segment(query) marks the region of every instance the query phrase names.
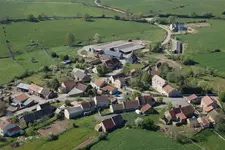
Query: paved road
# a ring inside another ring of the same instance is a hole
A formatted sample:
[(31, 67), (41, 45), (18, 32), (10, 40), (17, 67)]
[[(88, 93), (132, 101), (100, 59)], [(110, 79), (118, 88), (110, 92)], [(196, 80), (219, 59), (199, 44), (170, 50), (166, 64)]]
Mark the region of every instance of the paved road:
[(154, 24), (161, 28), (165, 30), (166, 30), (167, 34), (166, 38), (164, 40), (161, 44), (161, 45), (165, 45), (169, 43), (171, 38), (172, 33), (169, 28), (168, 26), (159, 24), (157, 23)]

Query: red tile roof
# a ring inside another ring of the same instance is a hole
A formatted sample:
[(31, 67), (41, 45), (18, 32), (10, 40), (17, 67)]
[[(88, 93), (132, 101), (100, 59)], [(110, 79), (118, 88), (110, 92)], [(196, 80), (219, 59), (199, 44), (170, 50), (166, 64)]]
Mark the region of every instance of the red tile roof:
[(186, 115), (182, 113), (182, 112), (177, 114), (176, 113), (176, 117), (182, 120), (187, 119), (187, 117), (185, 116)]
[(141, 109), (141, 113), (142, 111), (144, 113), (152, 108), (152, 106), (148, 104), (144, 105)]
[(203, 111), (205, 112), (209, 112), (213, 110), (214, 109), (213, 106), (209, 106), (207, 107), (203, 107)]
[(215, 100), (208, 96), (204, 96), (202, 99), (202, 102), (206, 105), (208, 106), (214, 103)]
[(167, 86), (163, 87), (163, 90), (167, 93), (169, 93), (173, 91), (175, 89), (169, 85), (165, 85)]
[(66, 88), (72, 89), (74, 86), (75, 88), (76, 82), (72, 80), (68, 80), (64, 82), (63, 83)]
[(16, 100), (20, 101), (20, 102), (28, 99), (29, 97), (24, 93), (22, 93), (14, 97)]
[(106, 119), (102, 121), (102, 123), (104, 126), (106, 130), (107, 131), (112, 129), (116, 126), (115, 125), (112, 119), (110, 118), (108, 119)]
[(114, 90), (115, 89), (117, 89), (115, 87), (108, 85), (105, 86), (100, 89), (104, 91), (110, 91), (110, 92)]
[(197, 95), (193, 94), (189, 96), (186, 98), (190, 101), (195, 100), (199, 97)]
[(32, 84), (29, 86), (29, 90), (39, 93), (41, 93), (41, 92), (43, 88), (35, 84)]
[(104, 79), (97, 79), (95, 82), (96, 86), (100, 87), (105, 81)]

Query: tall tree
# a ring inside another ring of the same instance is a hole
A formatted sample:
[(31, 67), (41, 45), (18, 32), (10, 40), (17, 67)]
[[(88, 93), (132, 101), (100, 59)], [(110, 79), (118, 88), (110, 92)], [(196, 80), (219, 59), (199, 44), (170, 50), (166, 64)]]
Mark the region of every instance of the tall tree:
[(67, 35), (66, 42), (69, 46), (72, 46), (73, 45), (75, 41), (75, 37), (72, 33), (68, 33)]
[(95, 44), (96, 43), (101, 43), (102, 42), (102, 38), (100, 34), (98, 33), (96, 33), (93, 38)]
[(86, 13), (85, 13), (83, 17), (85, 21), (90, 21), (90, 15)]

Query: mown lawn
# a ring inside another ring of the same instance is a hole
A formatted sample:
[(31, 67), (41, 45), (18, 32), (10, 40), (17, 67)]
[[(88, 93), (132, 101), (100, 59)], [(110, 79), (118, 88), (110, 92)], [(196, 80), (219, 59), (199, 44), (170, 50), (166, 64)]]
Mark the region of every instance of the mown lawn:
[(188, 15), (192, 12), (196, 12), (197, 14), (201, 14), (204, 12), (211, 12), (215, 15), (218, 16), (222, 16), (222, 12), (224, 11), (225, 0), (213, 0), (215, 1), (209, 0), (197, 0), (199, 1), (193, 0), (144, 0), (104, 0), (100, 1), (105, 5), (110, 6), (117, 8), (119, 8), (125, 10), (129, 10), (129, 11), (138, 13), (141, 12), (145, 14), (148, 14), (151, 10), (151, 12), (165, 14), (169, 13), (174, 14), (183, 14)]
[[(93, 120), (93, 116), (88, 116), (80, 119), (75, 120), (71, 121), (74, 122), (80, 127), (76, 128), (72, 128), (60, 135), (58, 140), (50, 142), (48, 142), (44, 139), (36, 139), (32, 141), (29, 140), (24, 143), (26, 144), (16, 149), (19, 150), (70, 150), (72, 149), (81, 143), (90, 136), (94, 136), (98, 134), (97, 133), (94, 129), (95, 122), (94, 124)], [(12, 149), (8, 146), (1, 149), (2, 150), (10, 150)]]
[(158, 132), (154, 132), (142, 130), (134, 129), (128, 129), (122, 128), (124, 129), (119, 129), (113, 132), (108, 135), (108, 139), (99, 143), (95, 145), (90, 149), (95, 150), (105, 149), (110, 150), (159, 150), (175, 150), (173, 149), (182, 150), (198, 150), (199, 148), (194, 145), (188, 144), (190, 145), (182, 145), (177, 143), (171, 139), (167, 137), (166, 137)]
[(77, 3), (70, 3), (73, 2), (69, 0), (65, 1), (60, 1), (56, 0), (52, 1), (42, 1), (38, 0), (34, 1), (28, 1), (24, 0), (16, 1), (17, 0), (10, 1), (0, 0), (0, 17), (4, 17), (8, 16), (11, 19), (22, 19), (27, 18), (28, 14), (32, 14), (36, 17), (42, 13), (50, 17), (56, 16), (67, 17), (71, 17), (82, 16), (86, 13), (90, 15), (91, 16), (101, 16), (104, 14), (106, 15), (104, 16), (108, 16), (121, 15), (115, 12), (103, 9), (91, 6), (83, 5), (81, 2)]

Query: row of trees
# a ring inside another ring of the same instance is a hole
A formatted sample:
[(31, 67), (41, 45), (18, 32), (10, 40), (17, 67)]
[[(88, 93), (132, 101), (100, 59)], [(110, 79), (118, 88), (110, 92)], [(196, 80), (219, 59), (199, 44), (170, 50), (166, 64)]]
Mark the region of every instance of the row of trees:
[[(70, 32), (70, 33), (67, 34), (66, 39), (66, 43), (67, 45), (72, 47), (73, 45), (74, 47), (75, 41), (75, 35), (74, 34)], [(95, 34), (92, 39), (92, 43), (101, 43), (103, 41), (103, 37), (98, 33), (95, 33)]]

